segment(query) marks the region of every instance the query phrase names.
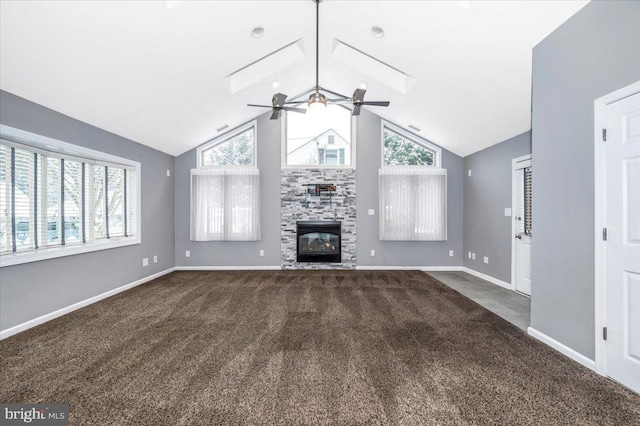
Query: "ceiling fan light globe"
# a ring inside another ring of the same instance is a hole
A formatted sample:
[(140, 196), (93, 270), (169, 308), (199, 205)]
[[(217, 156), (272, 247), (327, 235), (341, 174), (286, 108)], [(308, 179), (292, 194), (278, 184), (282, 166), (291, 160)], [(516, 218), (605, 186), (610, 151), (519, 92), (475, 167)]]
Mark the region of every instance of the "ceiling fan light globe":
[(327, 104), (325, 96), (320, 93), (316, 92), (312, 94), (311, 94), (309, 98), (308, 105), (309, 109), (313, 109), (313, 110), (325, 108)]

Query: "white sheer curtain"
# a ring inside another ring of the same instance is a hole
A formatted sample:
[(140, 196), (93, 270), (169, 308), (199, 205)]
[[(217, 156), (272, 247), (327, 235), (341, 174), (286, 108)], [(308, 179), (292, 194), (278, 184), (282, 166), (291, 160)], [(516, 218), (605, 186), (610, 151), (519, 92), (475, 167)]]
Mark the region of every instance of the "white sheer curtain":
[(447, 169), (399, 166), (400, 167), (386, 167), (379, 170), (380, 226), (379, 232), (381, 240), (415, 241), (447, 241)]
[(259, 172), (257, 168), (225, 168), (191, 169), (191, 241), (251, 241), (260, 240), (260, 225)]

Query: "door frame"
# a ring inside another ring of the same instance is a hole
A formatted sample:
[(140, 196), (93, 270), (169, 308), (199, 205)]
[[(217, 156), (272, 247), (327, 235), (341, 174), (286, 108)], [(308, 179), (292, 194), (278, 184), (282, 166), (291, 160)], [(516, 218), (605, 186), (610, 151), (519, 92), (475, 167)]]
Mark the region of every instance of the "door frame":
[(606, 225), (606, 188), (605, 184), (606, 170), (606, 142), (602, 142), (603, 131), (606, 127), (606, 110), (608, 105), (640, 92), (640, 80), (627, 86), (594, 100), (594, 150), (595, 224), (594, 234), (595, 246), (594, 272), (595, 282), (595, 328), (594, 332), (595, 344), (595, 371), (603, 376), (607, 376), (606, 361), (606, 345), (601, 332), (606, 325), (606, 245), (602, 238), (602, 232)]
[(516, 292), (517, 257), (515, 240), (515, 236), (517, 228), (515, 217), (517, 206), (516, 181), (515, 182), (516, 174), (516, 170), (531, 166), (532, 164), (532, 154), (528, 154), (523, 156), (512, 159), (512, 174), (511, 187), (512, 191), (511, 210), (511, 289)]

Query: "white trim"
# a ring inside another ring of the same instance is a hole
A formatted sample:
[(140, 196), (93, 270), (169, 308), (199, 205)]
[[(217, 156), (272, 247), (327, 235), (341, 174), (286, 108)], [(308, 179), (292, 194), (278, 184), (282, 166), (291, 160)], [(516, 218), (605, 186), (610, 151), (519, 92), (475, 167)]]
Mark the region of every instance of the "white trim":
[(510, 284), (498, 279), (463, 266), (395, 266), (391, 265), (391, 266), (384, 265), (382, 266), (356, 266), (356, 270), (419, 270), (425, 272), (464, 272), (477, 277), (506, 289), (511, 290), (511, 286)]
[[(257, 154), (258, 139), (257, 124), (257, 118), (256, 118), (219, 135), (213, 139), (206, 142), (196, 148), (196, 156), (197, 154), (196, 164), (197, 168), (236, 167), (244, 167), (257, 168), (258, 161)], [(253, 164), (249, 165), (230, 165), (226, 166), (222, 165), (212, 165), (204, 166), (202, 160), (202, 152), (226, 141), (250, 129), (253, 129)]]
[(0, 124), (0, 137), (17, 143), (49, 152), (54, 152), (63, 157), (68, 154), (69, 156), (92, 160), (108, 162), (120, 166), (128, 166), (136, 168), (141, 167), (139, 162), (95, 150), (48, 137), (23, 130)]
[(606, 106), (640, 91), (640, 81), (639, 81), (594, 100), (594, 157), (595, 227), (594, 231), (595, 249), (594, 269), (595, 277), (595, 328), (594, 332), (595, 346), (595, 370), (600, 374), (606, 376), (606, 343), (602, 338), (602, 329), (606, 324), (606, 247), (602, 238), (602, 228), (606, 227), (606, 196), (605, 165), (606, 161), (605, 152), (605, 146), (602, 140), (602, 129), (606, 128)]
[(141, 163), (136, 161), (73, 144), (23, 130), (0, 124), (0, 138), (7, 142), (23, 145), (28, 149), (49, 153), (54, 153), (61, 158), (70, 158), (76, 161), (117, 167), (135, 171), (136, 181), (136, 235), (129, 237), (115, 237), (111, 239), (61, 247), (45, 247), (35, 250), (4, 254), (0, 256), (0, 268), (32, 262), (132, 245), (141, 244), (142, 222), (142, 178)]
[(496, 278), (480, 272), (474, 270), (467, 267), (461, 267), (461, 271), (475, 276), (489, 282), (509, 290), (512, 290), (512, 285)]
[(434, 272), (461, 271), (462, 266), (421, 266), (417, 265), (413, 266), (387, 266), (383, 265), (381, 266), (377, 266), (357, 265), (355, 270), (417, 270), (427, 272)]
[(4, 330), (0, 330), (0, 340), (4, 339), (21, 332), (54, 319), (109, 297), (173, 272), (174, 268), (169, 269), (156, 273), (136, 281), (98, 295), (73, 304), (50, 313), (40, 316)]
[(516, 250), (515, 237), (517, 229), (516, 218), (517, 203), (516, 184), (515, 179), (517, 170), (531, 166), (532, 162), (532, 154), (528, 154), (523, 156), (512, 159), (512, 174), (511, 187), (512, 191), (511, 210), (511, 283), (509, 288), (514, 291), (516, 291), (516, 275), (517, 263)]
[(596, 362), (563, 344), (541, 332), (529, 326), (526, 333), (534, 338), (546, 344), (559, 352), (591, 370), (596, 370)]
[(217, 271), (246, 270), (280, 270), (284, 269), (280, 266), (176, 266), (173, 270), (180, 271)]
[(141, 244), (141, 239), (138, 232), (136, 237), (106, 239), (99, 241), (82, 244), (45, 248), (29, 251), (3, 254), (0, 258), (0, 267), (4, 267), (56, 258), (104, 250), (138, 244)]
[(432, 167), (441, 168), (442, 160), (442, 148), (408, 130), (388, 121), (381, 119), (380, 136), (381, 168), (390, 167), (384, 164), (384, 131), (385, 127), (411, 141), (420, 145), (429, 150), (434, 152), (434, 164), (430, 166), (417, 166), (420, 167)]

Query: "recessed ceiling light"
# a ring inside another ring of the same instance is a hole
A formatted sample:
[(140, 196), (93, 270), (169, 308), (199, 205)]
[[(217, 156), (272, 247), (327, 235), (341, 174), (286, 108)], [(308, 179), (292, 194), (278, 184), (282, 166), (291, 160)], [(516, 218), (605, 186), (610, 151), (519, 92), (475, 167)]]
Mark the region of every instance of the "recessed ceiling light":
[(264, 28), (262, 27), (255, 27), (251, 32), (251, 36), (254, 38), (259, 38), (263, 36), (264, 32)]
[(366, 90), (368, 86), (367, 82), (366, 81), (362, 81), (359, 85), (360, 88), (364, 90)]
[(271, 84), (273, 88), (278, 88), (279, 86), (280, 85), (278, 80), (274, 80)]
[(414, 125), (410, 124), (409, 123), (408, 127), (418, 132), (422, 131), (421, 130), (421, 129)]
[(384, 30), (379, 26), (373, 26), (371, 29), (372, 35), (377, 38), (382, 38), (384, 35)]

